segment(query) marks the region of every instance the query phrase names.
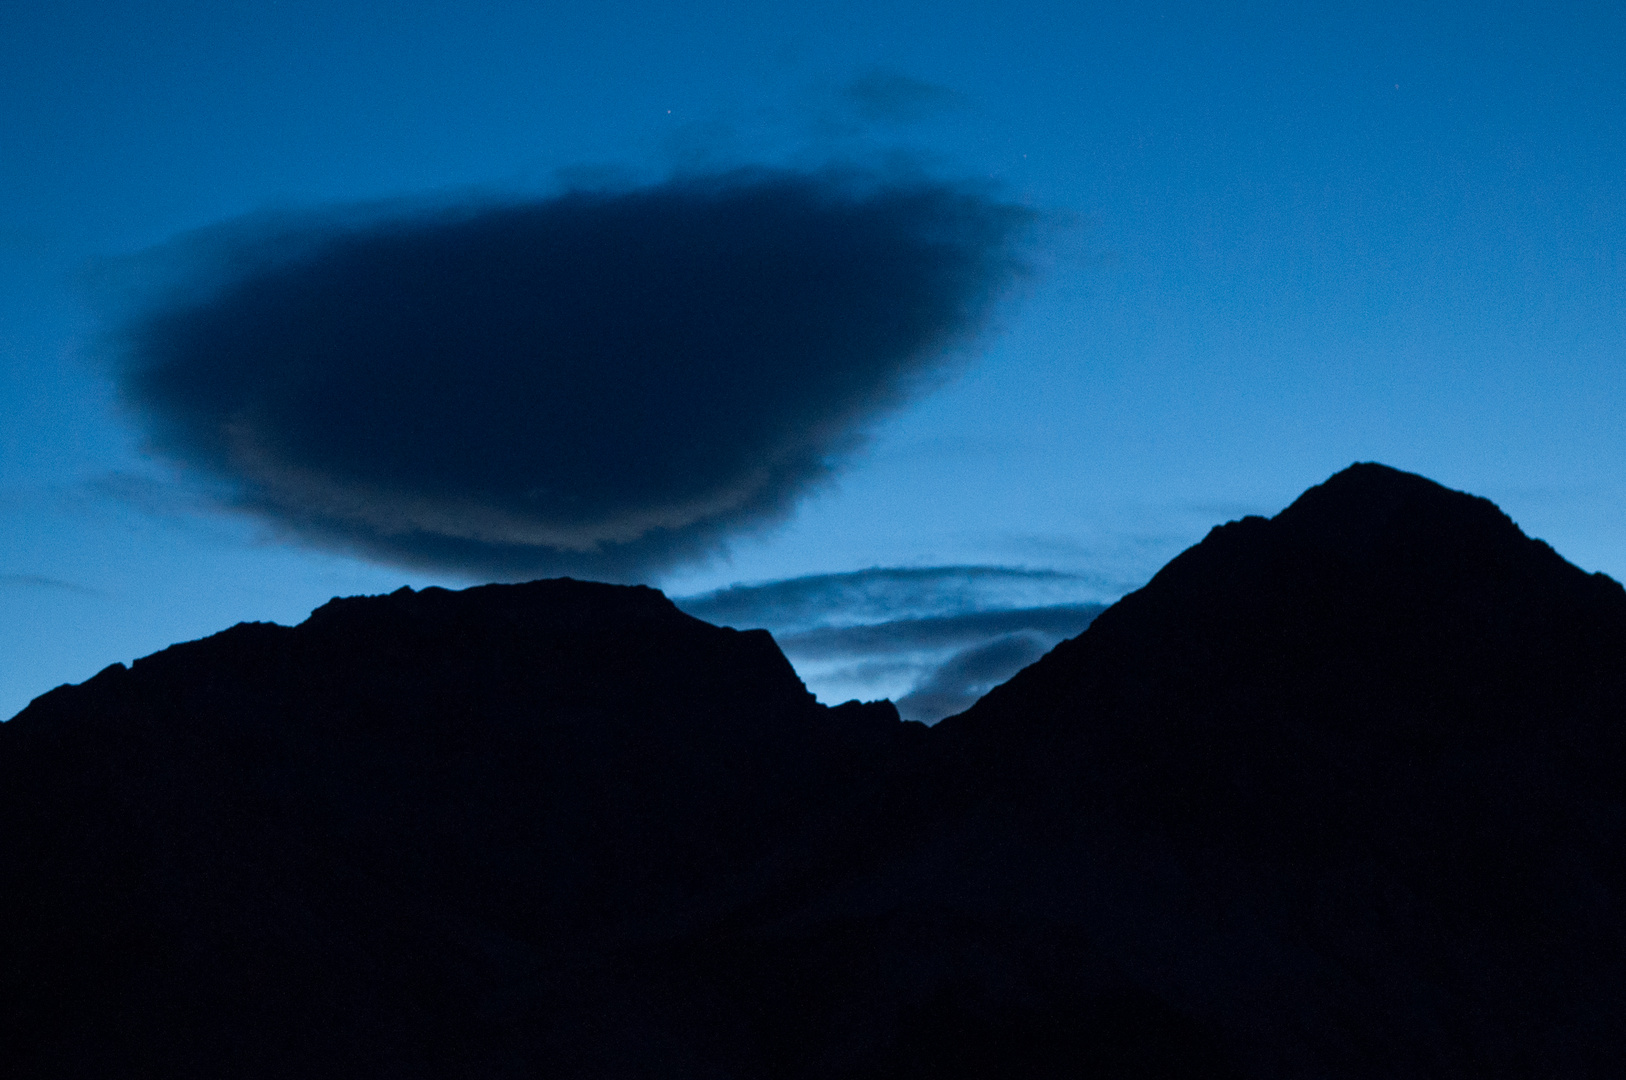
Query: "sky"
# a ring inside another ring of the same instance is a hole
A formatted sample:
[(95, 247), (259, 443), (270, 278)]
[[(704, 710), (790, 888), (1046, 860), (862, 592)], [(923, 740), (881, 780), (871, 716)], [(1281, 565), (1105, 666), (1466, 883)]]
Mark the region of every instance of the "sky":
[(656, 584), (701, 618), (771, 629), (821, 701), (888, 696), (918, 720), (956, 712), (1226, 519), (1274, 512), (1352, 461), (1377, 460), (1486, 497), (1582, 568), (1626, 578), (1626, 64), (1626, 16), (1617, 5), (925, 4), (187, 3), (12, 2), (0, 21), (0, 717), (55, 685), (248, 619), (294, 623), (332, 596), (561, 574)]

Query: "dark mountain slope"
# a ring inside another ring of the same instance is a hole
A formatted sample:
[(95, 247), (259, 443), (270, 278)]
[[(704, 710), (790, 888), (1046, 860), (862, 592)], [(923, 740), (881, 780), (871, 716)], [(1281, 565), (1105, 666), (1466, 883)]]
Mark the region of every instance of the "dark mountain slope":
[[(335, 1075), (355, 1070), (399, 1075), (530, 1075), (553, 1042), (580, 1043), (580, 1011), (618, 977), (602, 969), (619, 952), (725, 918), (764, 893), (816, 878), (855, 815), (874, 816), (896, 741), (925, 729), (899, 723), (889, 706), (827, 710), (814, 702), (766, 633), (718, 629), (682, 614), (655, 591), (559, 581), (333, 601), (297, 628), (246, 624), (51, 692), (0, 729), (0, 1049), (5, 1075)], [(687, 1025), (658, 1015), (668, 1005), (621, 1002), (601, 1038), (609, 1059), (670, 1060), (671, 1076), (697, 1048), (617, 1047), (635, 1032), (656, 1040)]]
[(766, 635), (707, 626), (650, 591), (563, 581), (334, 601), (296, 629), (248, 624), (47, 694), (0, 730), (0, 1073), (10, 1076), (1089, 1077), (1615, 1077), (1626, 1052), (1626, 594), (1525, 537), (1491, 504), (1369, 464), (1342, 472), (1277, 516), (1223, 525), (1070, 641), (962, 714), (928, 731), (883, 706), (818, 707)]
[(981, 793), (976, 832), (995, 838), (1006, 878), (1026, 872), (1024, 903), (1047, 889), (1049, 917), (1082, 929), (1148, 988), (1229, 1035), (1260, 1076), (1615, 1076), (1626, 1057), (1626, 596), (1614, 580), (1580, 571), (1520, 531), (1490, 503), (1378, 465), (1357, 465), (1310, 491), (1272, 521), (1252, 517), (1220, 527), (1073, 639), (933, 732), (959, 756), (959, 786)]

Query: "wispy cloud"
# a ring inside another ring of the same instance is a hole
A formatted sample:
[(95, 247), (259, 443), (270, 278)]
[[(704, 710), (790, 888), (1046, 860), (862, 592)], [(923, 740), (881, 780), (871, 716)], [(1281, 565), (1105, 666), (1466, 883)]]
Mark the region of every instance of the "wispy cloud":
[(737, 586), (675, 601), (690, 614), (726, 625), (769, 629), (811, 689), (830, 704), (851, 698), (893, 697), (905, 718), (932, 722), (959, 711), (1062, 640), (1083, 631), (1110, 599), (1100, 578), (1060, 571), (992, 566), (947, 566), (916, 568), (885, 568)]
[(741, 627), (763, 627), (778, 631), (871, 623), (1080, 602), (1101, 598), (1112, 584), (1094, 576), (1054, 570), (982, 565), (953, 565), (929, 567), (880, 567), (845, 573), (813, 575), (762, 583), (742, 584), (677, 600), (690, 613), (714, 622)]
[(19, 590), (34, 590), (63, 593), (69, 593), (85, 596), (100, 596), (104, 595), (100, 590), (66, 581), (40, 575), (26, 574), (0, 574), (0, 588)]
[(846, 86), (844, 95), (862, 118), (873, 123), (896, 124), (914, 123), (964, 105), (964, 99), (953, 90), (889, 69), (872, 69), (856, 77)]
[(1033, 633), (1010, 633), (957, 653), (936, 667), (896, 703), (900, 713), (906, 719), (935, 720), (964, 711), (983, 695), (1046, 653), (1058, 641)]
[(1023, 631), (1059, 639), (1081, 633), (1105, 606), (1093, 603), (985, 611), (848, 626), (827, 626), (776, 635), (782, 649), (801, 658), (814, 659), (908, 653), (964, 646)]

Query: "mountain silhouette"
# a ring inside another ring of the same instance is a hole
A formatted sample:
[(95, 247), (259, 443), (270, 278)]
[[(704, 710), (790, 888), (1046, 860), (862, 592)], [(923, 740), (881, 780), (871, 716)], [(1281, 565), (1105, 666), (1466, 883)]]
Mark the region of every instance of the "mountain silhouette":
[(813, 700), (766, 632), (718, 628), (681, 613), (655, 590), (562, 580), (331, 601), (296, 628), (247, 623), (45, 694), (0, 729), (0, 1074), (21, 1077), (1522, 1077), (1613, 1077), (1626, 1056), (1626, 593), (1612, 580), (1575, 569), (1485, 501), (1379, 465), (1354, 465), (1275, 516), (1230, 522), (968, 711), (926, 729), (883, 702), (826, 708)]

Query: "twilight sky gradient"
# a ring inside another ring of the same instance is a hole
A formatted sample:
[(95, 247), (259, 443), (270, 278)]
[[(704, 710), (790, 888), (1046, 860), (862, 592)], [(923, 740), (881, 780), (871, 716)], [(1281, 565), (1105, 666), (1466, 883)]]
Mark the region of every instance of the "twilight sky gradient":
[[(1626, 576), (1626, 17), (1619, 5), (1292, 5), (440, 3), (16, 3), (0, 10), (0, 718), (52, 686), (241, 620), (297, 621), (329, 596), (557, 572), (653, 581), (699, 612), (775, 629), (821, 698), (887, 695), (943, 710), (1068, 632), (1221, 520), (1275, 510), (1353, 460), (1378, 460), (1488, 497), (1582, 568)], [(479, 275), (520, 259), (533, 292), (576, 288), (559, 319), (522, 328)], [(570, 379), (505, 381), (561, 333), (580, 343)], [(575, 235), (599, 274), (569, 274), (586, 256), (536, 258), (531, 228)], [(459, 348), (487, 359), (450, 393), (434, 374)], [(629, 235), (665, 238), (639, 255), (612, 238), (630, 220)], [(685, 377), (650, 343), (683, 340)], [(401, 363), (401, 340), (439, 344)], [(501, 322), (510, 354), (478, 335)]]

